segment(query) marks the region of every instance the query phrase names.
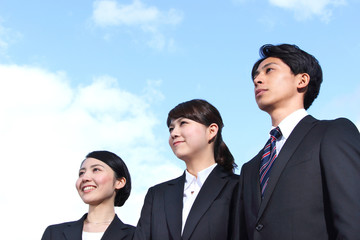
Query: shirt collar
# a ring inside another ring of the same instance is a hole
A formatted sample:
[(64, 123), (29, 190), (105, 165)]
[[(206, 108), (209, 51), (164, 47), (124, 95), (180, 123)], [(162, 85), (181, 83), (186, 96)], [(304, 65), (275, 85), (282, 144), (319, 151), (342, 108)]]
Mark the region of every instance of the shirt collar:
[[(308, 115), (308, 114), (305, 109), (299, 109), (289, 115), (284, 119), (281, 121), (279, 125), (278, 125), (281, 131), (283, 137), (286, 139), (288, 138), (292, 131), (295, 127), (304, 117)], [(272, 129), (274, 128), (276, 127), (272, 127)]]
[(217, 163), (214, 163), (214, 164), (205, 169), (204, 169), (197, 173), (197, 178), (186, 170), (185, 173), (186, 176), (184, 189), (186, 190), (191, 184), (191, 183), (195, 181), (201, 188), (207, 178), (215, 167), (217, 166)]

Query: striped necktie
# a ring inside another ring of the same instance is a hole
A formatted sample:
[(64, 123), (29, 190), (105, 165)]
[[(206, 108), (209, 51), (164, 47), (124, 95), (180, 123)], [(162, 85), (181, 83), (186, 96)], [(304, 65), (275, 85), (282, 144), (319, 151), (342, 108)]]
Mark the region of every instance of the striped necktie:
[(259, 169), (260, 179), (261, 193), (263, 197), (269, 178), (271, 168), (277, 156), (276, 151), (276, 140), (279, 140), (282, 134), (279, 127), (276, 127), (270, 131), (270, 137), (266, 144), (264, 148), (264, 152), (262, 156), (260, 170)]

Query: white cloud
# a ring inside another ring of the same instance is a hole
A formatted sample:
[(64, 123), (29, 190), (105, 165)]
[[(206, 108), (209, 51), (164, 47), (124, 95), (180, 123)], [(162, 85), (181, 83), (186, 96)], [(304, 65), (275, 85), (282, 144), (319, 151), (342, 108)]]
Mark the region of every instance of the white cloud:
[(13, 30), (4, 26), (2, 23), (3, 23), (3, 21), (0, 16), (0, 56), (7, 57), (8, 57), (7, 54), (6, 55), (8, 49), (11, 45), (12, 44), (22, 37), (22, 36), (20, 33)]
[(305, 20), (310, 18), (314, 15), (320, 17), (321, 21), (328, 22), (332, 15), (332, 9), (341, 5), (345, 5), (347, 0), (315, 0), (317, 1), (311, 0), (269, 0), (270, 3), (278, 7), (279, 7), (294, 11), (296, 19), (301, 20)]
[(170, 25), (174, 26), (182, 22), (183, 16), (182, 12), (175, 9), (171, 9), (167, 11), (162, 11), (153, 6), (147, 6), (139, 0), (134, 0), (130, 5), (120, 4), (114, 0), (100, 0), (93, 3), (93, 14), (92, 19), (96, 26), (103, 27), (122, 26), (135, 27), (150, 35), (150, 40), (146, 43), (151, 47), (160, 50), (172, 48), (173, 43), (173, 39), (169, 39), (164, 35), (160, 29), (166, 25)]
[(162, 83), (162, 81), (160, 80), (147, 80), (147, 85), (144, 89), (144, 96), (147, 100), (147, 102), (152, 103), (150, 102), (156, 101), (160, 101), (165, 99), (165, 98), (161, 91), (158, 90), (158, 89)]
[(7, 30), (1, 25), (1, 18), (0, 20), (0, 52), (1, 52), (7, 49), (8, 45), (7, 41), (3, 38), (6, 38), (7, 33), (6, 35)]
[(154, 7), (147, 7), (142, 3), (140, 1), (136, 0), (130, 5), (123, 5), (119, 4), (115, 1), (111, 0), (102, 0), (100, 1), (95, 1), (94, 6), (93, 19), (96, 24), (101, 26), (124, 25), (132, 25), (145, 24), (157, 21), (159, 17), (160, 13), (158, 9)]
[[(128, 165), (132, 176), (133, 190), (129, 200), (117, 212), (124, 222), (136, 224), (147, 188), (155, 184), (179, 175), (183, 171), (164, 157), (164, 147), (160, 145), (157, 135), (154, 130), (159, 121), (152, 112), (150, 102), (161, 100), (162, 93), (156, 89), (162, 81), (151, 81), (144, 88), (145, 94), (139, 96), (121, 89), (114, 78), (107, 76), (96, 77), (91, 85), (74, 87), (69, 85), (69, 80), (64, 72), (50, 72), (43, 69), (26, 66), (8, 65), (0, 65), (0, 143), (2, 151), (2, 172), (0, 176), (2, 187), (0, 198), (1, 225), (9, 226), (2, 231), (3, 239), (39, 239), (46, 226), (51, 224), (78, 219), (87, 211), (87, 207), (78, 196), (74, 186), (78, 169), (84, 156), (92, 150), (107, 149), (120, 155)], [(19, 215), (25, 224), (19, 233), (16, 225), (8, 223), (17, 221)]]

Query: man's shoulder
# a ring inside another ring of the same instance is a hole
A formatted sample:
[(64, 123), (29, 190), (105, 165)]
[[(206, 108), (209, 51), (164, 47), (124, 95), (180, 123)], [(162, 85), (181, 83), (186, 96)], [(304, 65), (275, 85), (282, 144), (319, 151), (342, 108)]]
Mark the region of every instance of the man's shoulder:
[(356, 126), (352, 121), (347, 118), (342, 117), (334, 119), (330, 119), (318, 120), (309, 115), (311, 117), (314, 119), (315, 119), (315, 127), (324, 127), (329, 131), (337, 131), (340, 129), (344, 130), (343, 131), (347, 129), (356, 130), (358, 133), (358, 129)]
[(320, 120), (318, 124), (323, 125), (326, 127), (326, 131), (327, 135), (335, 135), (333, 136), (340, 135), (347, 135), (349, 134), (354, 135), (358, 135), (359, 134), (359, 130), (357, 126), (350, 120), (346, 118), (341, 117), (336, 119), (330, 120)]

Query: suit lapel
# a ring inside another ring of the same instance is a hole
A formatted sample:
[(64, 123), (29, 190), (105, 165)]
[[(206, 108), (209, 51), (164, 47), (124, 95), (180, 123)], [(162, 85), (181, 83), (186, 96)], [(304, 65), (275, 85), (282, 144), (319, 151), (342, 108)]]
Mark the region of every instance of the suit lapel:
[(183, 196), (185, 177), (185, 171), (182, 176), (178, 178), (173, 181), (169, 182), (168, 187), (165, 191), (164, 201), (165, 207), (165, 212), (169, 230), (174, 239), (181, 239), (182, 216), (183, 200)]
[[(244, 192), (251, 193), (251, 200), (249, 201), (251, 205), (251, 210), (255, 217), (256, 216), (258, 215), (259, 209), (261, 202), (261, 194), (259, 178), (259, 172), (261, 159), (263, 151), (261, 150), (258, 155), (254, 157), (254, 159), (249, 163), (252, 165), (247, 167), (251, 170), (247, 172), (249, 175), (246, 179), (244, 183), (245, 184), (244, 188), (249, 189), (250, 189), (250, 191), (246, 191)], [(244, 196), (247, 200), (249, 196)], [(250, 179), (250, 181), (247, 180)]]
[(214, 169), (210, 174), (206, 180), (193, 204), (186, 221), (182, 237), (185, 240), (189, 239), (197, 224), (200, 220), (203, 215), (209, 208), (213, 202), (219, 194), (221, 190), (225, 185), (228, 180), (226, 178), (230, 173), (225, 173), (219, 165), (214, 168)]
[(311, 116), (308, 115), (298, 123), (294, 129), (285, 143), (280, 153), (275, 161), (273, 168), (272, 167), (270, 178), (264, 195), (264, 199), (261, 202), (257, 220), (258, 221), (262, 215), (269, 201), (284, 168), (291, 157), (301, 142), (308, 132), (314, 125), (317, 120)]
[(68, 227), (64, 229), (63, 233), (64, 233), (65, 238), (69, 240), (76, 239), (82, 239), (83, 223), (87, 215), (86, 213), (82, 218), (77, 221), (69, 223), (68, 222)]
[(114, 219), (104, 233), (104, 234), (101, 239), (102, 240), (114, 240), (125, 239), (125, 237), (127, 237), (129, 233), (129, 227), (122, 222), (118, 217), (116, 214)]

